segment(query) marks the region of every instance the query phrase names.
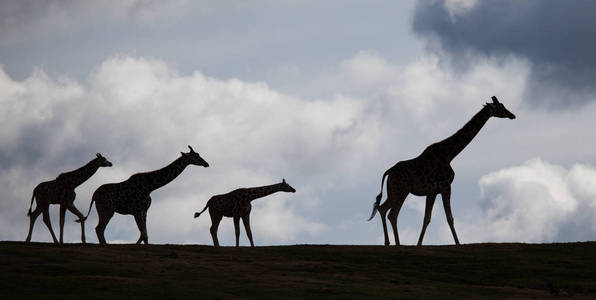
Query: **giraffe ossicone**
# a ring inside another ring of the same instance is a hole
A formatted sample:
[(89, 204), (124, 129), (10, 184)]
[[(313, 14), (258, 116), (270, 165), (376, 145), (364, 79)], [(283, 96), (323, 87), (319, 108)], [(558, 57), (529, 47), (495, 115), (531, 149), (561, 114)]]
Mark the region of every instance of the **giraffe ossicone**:
[[(515, 119), (515, 115), (506, 109), (504, 105), (493, 95), (491, 103), (486, 103), (478, 113), (459, 130), (450, 137), (429, 146), (416, 158), (399, 162), (385, 172), (382, 177), (381, 192), (377, 195), (369, 221), (373, 219), (377, 211), (380, 213), (384, 233), (385, 245), (389, 245), (389, 240), (386, 222), (386, 216), (392, 225), (396, 245), (400, 245), (397, 226), (397, 218), (404, 201), (409, 193), (419, 196), (426, 196), (425, 214), (422, 228), (417, 245), (421, 246), (427, 226), (430, 222), (432, 209), (437, 195), (441, 194), (445, 212), (455, 243), (459, 245), (459, 241), (456, 233), (450, 204), (451, 188), (455, 173), (451, 167), (450, 163), (473, 139), (491, 117)], [(387, 176), (387, 200), (381, 204), (383, 187), (385, 178)]]
[(199, 217), (208, 207), (212, 223), (210, 231), (213, 241), (215, 247), (219, 247), (219, 243), (217, 235), (218, 226), (223, 217), (232, 217), (234, 221), (236, 243), (236, 247), (239, 247), (239, 235), (240, 231), (239, 224), (239, 220), (242, 219), (248, 238), (252, 248), (254, 245), (250, 224), (250, 213), (252, 208), (251, 201), (264, 197), (277, 192), (289, 192), (294, 193), (297, 191), (292, 187), (283, 178), (282, 182), (270, 185), (248, 188), (240, 188), (225, 194), (216, 195), (210, 198), (201, 212), (195, 212), (194, 218)]
[[(34, 188), (29, 209), (26, 215), (30, 217), (30, 225), (28, 234), (26, 238), (26, 242), (30, 242), (35, 221), (40, 214), (43, 214), (43, 220), (48, 228), (53, 239), (54, 243), (63, 243), (63, 234), (64, 222), (66, 210), (70, 211), (78, 217), (76, 221), (81, 223), (81, 239), (82, 243), (86, 242), (85, 236), (84, 223), (86, 219), (73, 204), (76, 196), (75, 188), (86, 181), (101, 167), (111, 167), (113, 164), (99, 153), (97, 153), (95, 158), (85, 165), (73, 171), (62, 173), (57, 176), (54, 180), (40, 183)], [(49, 213), (49, 204), (60, 204), (60, 233), (59, 242), (56, 238), (52, 228)], [(32, 207), (34, 198), (36, 201), (36, 208), (32, 212)]]
[(168, 165), (160, 169), (149, 172), (135, 174), (123, 182), (105, 184), (101, 186), (94, 192), (87, 215), (88, 217), (94, 202), (98, 214), (99, 222), (95, 229), (100, 244), (106, 244), (104, 232), (108, 223), (115, 213), (126, 215), (133, 215), (138, 228), (140, 232), (140, 236), (136, 244), (143, 242), (148, 245), (148, 238), (146, 224), (147, 212), (151, 203), (150, 193), (174, 180), (189, 165), (196, 165), (206, 167), (210, 165), (197, 153), (189, 146), (190, 152), (187, 153), (181, 152), (181, 156)]

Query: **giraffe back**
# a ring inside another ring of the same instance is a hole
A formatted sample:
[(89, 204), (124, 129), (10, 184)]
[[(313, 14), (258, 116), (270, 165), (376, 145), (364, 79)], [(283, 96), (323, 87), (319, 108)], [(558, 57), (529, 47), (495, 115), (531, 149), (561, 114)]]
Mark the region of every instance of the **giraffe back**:
[(151, 199), (148, 192), (141, 189), (138, 186), (127, 181), (123, 181), (125, 182), (105, 184), (101, 186), (94, 192), (93, 199), (97, 205), (108, 208), (120, 214), (134, 214), (140, 211), (146, 211), (149, 207), (151, 203)]
[(240, 188), (228, 193), (213, 196), (209, 201), (209, 208), (210, 214), (219, 214), (228, 217), (238, 217), (243, 216), (249, 213), (252, 207), (245, 188)]
[(37, 199), (49, 204), (60, 204), (64, 201), (71, 198), (74, 193), (73, 189), (63, 185), (60, 181), (54, 180), (40, 183), (34, 189), (33, 193)]

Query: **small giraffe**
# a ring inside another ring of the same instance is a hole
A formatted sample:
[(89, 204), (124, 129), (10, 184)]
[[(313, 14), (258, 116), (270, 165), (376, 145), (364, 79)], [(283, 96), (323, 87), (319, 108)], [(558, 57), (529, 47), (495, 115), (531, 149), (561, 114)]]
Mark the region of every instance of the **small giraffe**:
[[(63, 244), (63, 233), (65, 214), (67, 209), (80, 218), (76, 221), (81, 223), (81, 237), (82, 243), (86, 243), (85, 238), (84, 222), (86, 219), (73, 204), (76, 196), (75, 189), (77, 187), (86, 181), (97, 171), (99, 167), (111, 167), (112, 163), (98, 153), (95, 158), (81, 168), (68, 172), (60, 174), (57, 178), (51, 181), (43, 182), (36, 186), (33, 191), (30, 207), (27, 214), (30, 218), (30, 225), (27, 237), (25, 242), (30, 242), (34, 224), (38, 216), (43, 213), (43, 220), (50, 232), (53, 239), (54, 243), (58, 243), (51, 225), (49, 213), (49, 204), (60, 204), (60, 232), (59, 243)], [(32, 211), (32, 206), (34, 198), (36, 201), (36, 209)]]
[(150, 207), (151, 201), (150, 193), (155, 190), (167, 184), (176, 178), (189, 164), (207, 167), (210, 165), (199, 155), (189, 145), (190, 153), (185, 153), (181, 152), (181, 156), (167, 166), (151, 172), (139, 173), (133, 175), (128, 179), (119, 183), (111, 183), (102, 185), (94, 192), (87, 216), (89, 215), (94, 202), (95, 202), (99, 220), (98, 224), (95, 229), (100, 244), (106, 244), (104, 233), (106, 227), (115, 212), (125, 215), (133, 215), (136, 223), (140, 232), (140, 236), (136, 244), (143, 242), (148, 245), (148, 237), (146, 227), (146, 223), (147, 211)]
[[(508, 111), (494, 95), (491, 103), (486, 103), (480, 111), (456, 133), (445, 139), (429, 146), (416, 158), (399, 162), (389, 169), (383, 175), (381, 185), (381, 192), (376, 198), (369, 221), (373, 219), (377, 210), (380, 214), (384, 232), (385, 246), (389, 246), (389, 241), (385, 217), (389, 209), (388, 218), (392, 225), (396, 246), (400, 245), (397, 227), (397, 218), (404, 201), (409, 193), (419, 196), (426, 196), (425, 214), (422, 229), (417, 245), (421, 246), (427, 226), (430, 222), (432, 209), (437, 195), (441, 194), (446, 217), (456, 244), (460, 245), (455, 229), (450, 204), (451, 186), (455, 173), (449, 164), (473, 139), (490, 117), (515, 119), (515, 115)], [(381, 205), (383, 183), (387, 175), (387, 200)]]
[(200, 212), (194, 214), (195, 219), (208, 208), (212, 223), (210, 230), (215, 247), (219, 247), (217, 232), (219, 224), (223, 216), (232, 217), (234, 221), (236, 243), (236, 247), (239, 247), (239, 236), (240, 232), (239, 223), (241, 217), (252, 248), (254, 247), (249, 217), (252, 208), (251, 201), (264, 197), (277, 192), (289, 192), (294, 193), (297, 191), (292, 187), (283, 179), (281, 183), (259, 187), (247, 188), (240, 188), (226, 194), (216, 195), (209, 199), (204, 209)]

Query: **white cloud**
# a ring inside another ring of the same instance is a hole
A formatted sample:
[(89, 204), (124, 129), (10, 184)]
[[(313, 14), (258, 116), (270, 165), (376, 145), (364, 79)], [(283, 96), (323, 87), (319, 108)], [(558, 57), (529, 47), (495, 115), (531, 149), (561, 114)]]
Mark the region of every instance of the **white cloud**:
[[(213, 78), (198, 72), (183, 76), (163, 60), (116, 55), (98, 65), (85, 84), (37, 71), (24, 81), (17, 82), (0, 72), (0, 100), (4, 109), (0, 125), (7, 129), (0, 134), (0, 185), (10, 187), (3, 192), (2, 215), (1, 239), (23, 239), (27, 228), (26, 209), (31, 191), (36, 184), (82, 165), (99, 151), (114, 163), (114, 167), (102, 169), (78, 190), (77, 207), (86, 211), (92, 193), (100, 184), (124, 180), (133, 173), (157, 169), (172, 161), (190, 144), (211, 164), (211, 168), (190, 167), (172, 183), (154, 193), (148, 224), (150, 243), (211, 243), (208, 217), (192, 219), (192, 213), (202, 208), (211, 195), (229, 192), (235, 188), (271, 184), (284, 178), (299, 191), (295, 194), (281, 194), (254, 201), (252, 224), (256, 244), (266, 244), (324, 242), (375, 243), (382, 235), (379, 221), (366, 222), (383, 171), (397, 161), (415, 157), (428, 145), (457, 131), (494, 93), (518, 116), (517, 120), (491, 120), (483, 131), (453, 164), (457, 174), (452, 199), (455, 220), (462, 242), (506, 240), (508, 233), (498, 228), (514, 229), (514, 224), (526, 222), (520, 214), (509, 226), (493, 227), (503, 221), (499, 216), (514, 209), (517, 202), (486, 202), (487, 210), (473, 209), (477, 198), (461, 191), (479, 191), (474, 184), (481, 175), (542, 153), (548, 160), (564, 157), (573, 163), (594, 150), (588, 134), (595, 106), (574, 114), (527, 110), (522, 103), (528, 66), (518, 61), (483, 61), (464, 74), (455, 75), (449, 67), (430, 55), (400, 67), (367, 51), (338, 64), (337, 72), (323, 79), (317, 86), (334, 92), (323, 98), (305, 99), (277, 92), (266, 84)], [(414, 243), (422, 221), (422, 199), (409, 199), (400, 217), (400, 235), (404, 244)], [(107, 239), (135, 242), (139, 235), (131, 217), (114, 217), (107, 230)], [(452, 243), (445, 221), (434, 221), (424, 243)], [(530, 198), (541, 191), (540, 184), (535, 183), (512, 194), (500, 193), (489, 184), (483, 188), (494, 197)], [(223, 245), (234, 244), (233, 223), (224, 221), (220, 227), (220, 239)], [(572, 203), (559, 197), (569, 195), (560, 188), (557, 193), (545, 192), (555, 207)], [(78, 227), (68, 214), (66, 237), (67, 241), (78, 241)], [(593, 199), (592, 189), (572, 188), (572, 199)], [(46, 228), (38, 220), (34, 240), (49, 240)], [(96, 241), (92, 228), (97, 224), (94, 210), (87, 228), (88, 240)], [(583, 136), (585, 147), (563, 147), (578, 138), (567, 130)], [(579, 172), (572, 183), (583, 187), (589, 172)], [(537, 240), (532, 235), (537, 229), (531, 226), (520, 239)], [(553, 216), (564, 223), (568, 215)], [(591, 206), (593, 202), (582, 200), (579, 205)], [(495, 228), (489, 234), (477, 228)], [(471, 215), (467, 219), (461, 216), (462, 209)], [(535, 207), (528, 205), (521, 208), (532, 211)], [(513, 186), (518, 182), (512, 179), (507, 184)], [(55, 229), (59, 220), (53, 215)]]
[[(84, 163), (98, 150), (115, 163), (113, 168), (100, 170), (96, 176), (106, 182), (125, 180), (132, 173), (160, 168), (174, 159), (191, 144), (212, 164), (210, 169), (190, 167), (183, 178), (192, 184), (176, 183), (165, 192), (155, 193), (153, 207), (149, 213), (149, 235), (153, 241), (170, 242), (182, 239), (188, 242), (188, 234), (196, 226), (189, 211), (201, 207), (210, 195), (227, 192), (235, 188), (271, 184), (284, 177), (300, 191), (309, 189), (310, 183), (301, 182), (296, 178), (307, 170), (318, 170), (323, 176), (329, 164), (344, 170), (340, 162), (348, 154), (334, 153), (338, 148), (349, 149), (358, 145), (350, 139), (363, 133), (355, 122), (359, 117), (361, 104), (344, 96), (326, 100), (305, 101), (277, 93), (261, 83), (248, 83), (237, 80), (224, 81), (207, 77), (197, 72), (190, 76), (180, 76), (162, 61), (121, 56), (104, 61), (94, 72), (87, 87), (68, 81), (56, 81), (40, 70), (23, 82), (15, 82), (3, 75), (1, 86), (12, 87), (1, 92), (0, 99), (5, 110), (1, 125), (10, 129), (1, 141), (8, 160), (16, 158), (22, 148), (40, 148), (29, 164), (31, 171), (40, 168), (48, 171), (31, 177), (36, 183), (21, 178), (21, 186), (15, 190), (13, 204), (20, 203), (37, 182), (53, 178), (52, 170), (66, 171), (62, 164), (44, 165), (49, 158), (64, 162), (64, 156), (74, 150), (85, 153), (76, 164), (70, 159), (68, 166), (73, 169)], [(262, 236), (265, 241), (291, 242), (300, 237), (318, 234), (325, 226), (298, 215), (296, 211), (313, 209), (313, 202), (307, 199), (304, 207), (296, 200), (308, 195), (299, 193), (287, 198), (276, 197), (276, 201), (263, 200), (256, 205), (253, 215), (264, 215), (253, 219), (256, 236)], [(83, 210), (92, 190), (81, 193), (76, 204)], [(10, 227), (26, 227), (26, 218)], [(14, 174), (5, 174), (3, 182), (15, 179)], [(208, 227), (204, 227), (202, 235), (208, 236)], [(36, 136), (43, 136), (43, 140), (32, 140)], [(126, 231), (127, 238), (136, 234)], [(171, 237), (176, 231), (183, 236)], [(14, 165), (12, 169), (26, 171)], [(37, 228), (45, 231), (38, 221)], [(185, 201), (176, 201), (181, 196)], [(125, 239), (117, 234), (116, 239)]]
[[(576, 164), (569, 169), (534, 158), (518, 166), (512, 167), (489, 173), (481, 178), (479, 182), (482, 191), (480, 224), (463, 224), (462, 228), (468, 242), (537, 242), (572, 241), (577, 238), (592, 239), (596, 236), (596, 175), (596, 169), (590, 165)], [(582, 229), (570, 237), (568, 227)]]

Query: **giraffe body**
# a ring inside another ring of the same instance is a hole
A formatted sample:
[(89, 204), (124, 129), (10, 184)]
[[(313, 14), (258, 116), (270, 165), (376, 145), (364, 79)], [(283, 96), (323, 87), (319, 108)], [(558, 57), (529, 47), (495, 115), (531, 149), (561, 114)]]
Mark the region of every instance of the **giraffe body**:
[(190, 164), (208, 167), (209, 165), (204, 159), (189, 146), (191, 152), (187, 153), (181, 153), (181, 156), (169, 165), (156, 171), (134, 174), (128, 179), (119, 183), (111, 183), (102, 185), (94, 192), (87, 217), (94, 202), (98, 213), (99, 221), (95, 229), (100, 244), (106, 244), (104, 233), (106, 226), (115, 213), (126, 215), (133, 215), (141, 235), (136, 244), (143, 242), (148, 245), (148, 237), (146, 227), (147, 212), (151, 204), (151, 200), (150, 193), (172, 181)]
[(215, 247), (219, 247), (217, 232), (220, 221), (224, 216), (233, 218), (235, 227), (236, 247), (239, 247), (239, 220), (242, 219), (251, 247), (254, 247), (250, 225), (250, 214), (252, 207), (251, 202), (256, 199), (281, 191), (294, 193), (296, 190), (286, 183), (284, 179), (281, 183), (253, 188), (240, 188), (225, 194), (216, 195), (209, 199), (204, 209), (200, 212), (196, 212), (194, 217), (196, 218), (208, 208), (212, 223), (210, 230)]
[[(76, 221), (81, 223), (81, 239), (84, 244), (86, 242), (85, 237), (84, 224), (85, 218), (74, 205), (74, 201), (76, 197), (75, 188), (83, 183), (87, 180), (96, 172), (99, 167), (108, 167), (113, 165), (110, 162), (98, 153), (94, 159), (84, 166), (76, 170), (60, 174), (56, 179), (40, 183), (34, 188), (31, 201), (31, 206), (35, 198), (36, 204), (36, 208), (32, 211), (30, 208), (27, 214), (30, 218), (30, 225), (27, 237), (25, 242), (30, 242), (35, 221), (40, 214), (43, 214), (43, 220), (48, 228), (55, 243), (63, 243), (63, 234), (64, 222), (66, 210), (68, 210), (80, 218)], [(49, 215), (49, 204), (60, 204), (60, 236), (58, 241), (53, 231)]]
[[(437, 195), (441, 195), (448, 223), (456, 244), (460, 244), (454, 226), (450, 202), (451, 190), (451, 184), (454, 179), (455, 173), (450, 163), (473, 139), (490, 117), (515, 119), (515, 115), (508, 111), (494, 96), (493, 102), (487, 104), (461, 129), (446, 139), (428, 146), (418, 157), (397, 163), (383, 174), (381, 185), (381, 193), (377, 196), (369, 222), (378, 210), (380, 214), (384, 231), (385, 245), (389, 245), (389, 240), (386, 222), (386, 216), (392, 225), (396, 245), (400, 245), (397, 226), (397, 218), (404, 201), (409, 193), (419, 196), (426, 196), (426, 202), (425, 213), (422, 230), (417, 244), (421, 246), (427, 226), (430, 222), (432, 210)], [(387, 199), (384, 203), (380, 204), (382, 197), (382, 190), (385, 177), (387, 177)]]

